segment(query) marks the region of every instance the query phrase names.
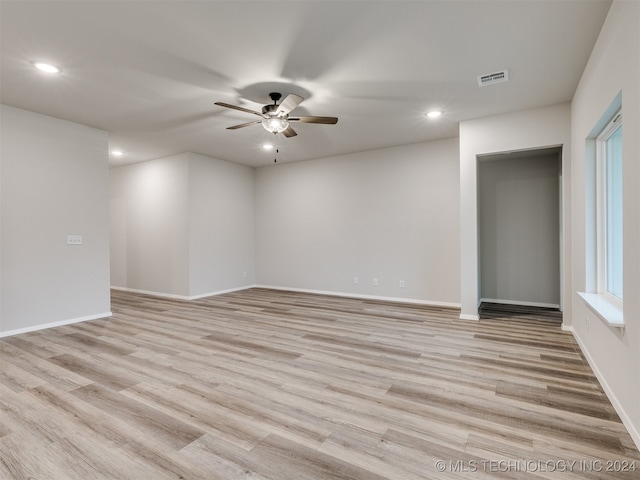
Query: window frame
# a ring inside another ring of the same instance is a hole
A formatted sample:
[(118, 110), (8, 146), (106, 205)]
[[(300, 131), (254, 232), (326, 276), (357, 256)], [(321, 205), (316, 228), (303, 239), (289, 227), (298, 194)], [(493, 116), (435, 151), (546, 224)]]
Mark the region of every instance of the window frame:
[[(618, 131), (622, 132), (623, 122), (621, 109), (619, 109), (596, 137), (596, 292), (621, 310), (623, 306), (623, 298), (616, 296), (613, 292), (609, 291), (607, 274), (609, 265), (607, 238), (609, 233), (608, 194), (609, 173), (608, 169), (609, 163), (607, 143)], [(620, 282), (623, 288), (622, 278), (624, 261), (620, 265)], [(623, 212), (619, 212), (622, 218), (621, 225), (623, 224)], [(622, 188), (622, 178), (619, 186)], [(620, 236), (624, 233), (620, 231)]]

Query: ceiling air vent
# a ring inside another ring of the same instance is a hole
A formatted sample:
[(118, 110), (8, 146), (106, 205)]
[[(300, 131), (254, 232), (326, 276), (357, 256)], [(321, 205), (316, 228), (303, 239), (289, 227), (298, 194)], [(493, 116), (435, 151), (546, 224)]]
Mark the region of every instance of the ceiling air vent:
[(477, 78), (479, 87), (482, 87), (499, 83), (508, 82), (508, 70), (504, 70), (484, 75), (478, 76)]

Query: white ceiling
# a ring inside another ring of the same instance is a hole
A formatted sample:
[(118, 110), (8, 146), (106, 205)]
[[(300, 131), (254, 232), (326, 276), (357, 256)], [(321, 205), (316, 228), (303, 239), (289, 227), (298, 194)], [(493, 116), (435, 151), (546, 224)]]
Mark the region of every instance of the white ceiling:
[[(273, 163), (273, 156), (259, 147), (273, 136), (257, 125), (237, 130), (225, 130), (228, 126), (256, 119), (249, 114), (216, 106), (217, 100), (258, 110), (269, 101), (268, 92), (295, 93), (307, 98), (292, 114), (340, 117), (337, 125), (293, 124), (299, 136), (288, 139), (278, 136), (278, 163), (309, 159), (457, 136), (461, 120), (570, 101), (610, 6), (610, 0), (340, 1), (4, 1), (0, 3), (1, 31), (1, 103), (108, 130), (111, 148), (127, 152), (122, 159), (111, 158), (111, 165), (146, 160), (188, 151), (251, 166)], [(509, 82), (478, 88), (477, 76), (508, 68)], [(64, 71), (55, 77), (34, 70), (35, 60), (58, 64)], [(424, 114), (435, 107), (445, 112), (438, 120), (426, 119)]]

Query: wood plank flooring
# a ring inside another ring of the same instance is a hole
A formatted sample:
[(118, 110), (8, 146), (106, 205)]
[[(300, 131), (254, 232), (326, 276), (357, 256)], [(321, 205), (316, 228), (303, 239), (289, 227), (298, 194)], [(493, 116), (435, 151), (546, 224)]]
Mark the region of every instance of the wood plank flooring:
[(569, 333), (561, 331), (558, 314), (485, 307), (480, 322), (460, 321), (458, 310), (258, 289), (252, 289), (188, 302), (114, 291), (112, 297), (114, 317), (9, 337), (0, 341), (0, 478), (22, 480), (162, 480), (167, 479), (222, 480), (355, 480), (482, 479), (640, 479), (640, 455)]

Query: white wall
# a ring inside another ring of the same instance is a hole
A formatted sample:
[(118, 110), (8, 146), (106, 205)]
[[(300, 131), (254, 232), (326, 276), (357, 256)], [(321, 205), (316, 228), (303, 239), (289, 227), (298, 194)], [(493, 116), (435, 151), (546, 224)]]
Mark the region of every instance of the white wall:
[(508, 155), (499, 155), (499, 159), (493, 157), (479, 161), (479, 217), (481, 296), (482, 300), (553, 307), (558, 307), (560, 303), (559, 205), (559, 154), (536, 155), (534, 150), (529, 156), (513, 158)]
[(187, 298), (206, 295), (254, 284), (253, 264), (254, 259), (253, 169), (194, 154), (186, 153), (169, 157), (111, 169), (111, 253), (112, 287)]
[(254, 172), (251, 168), (195, 154), (190, 154), (189, 220), (190, 296), (198, 296), (255, 284), (254, 265), (254, 241), (255, 237), (254, 224)]
[[(1, 262), (2, 292), (0, 335), (13, 334), (48, 326), (110, 315), (108, 221), (108, 136), (104, 131), (7, 106), (0, 105), (2, 131), (1, 156), (2, 177), (1, 182)], [(67, 235), (83, 235), (83, 245), (67, 246)]]
[[(480, 295), (478, 224), (477, 156), (502, 152), (525, 150), (554, 146), (563, 146), (562, 215), (562, 272), (569, 272), (570, 250), (570, 191), (568, 179), (570, 178), (569, 164), (570, 152), (570, 104), (552, 106), (460, 122), (460, 229), (461, 247), (460, 251), (461, 281), (461, 319), (477, 319), (478, 306)], [(565, 314), (565, 322), (570, 321), (570, 298), (568, 294), (571, 276), (567, 274), (562, 277), (562, 304)]]
[[(316, 160), (258, 168), (256, 172), (256, 259), (257, 283), (268, 286), (368, 296), (385, 297), (455, 305), (459, 304), (459, 226), (458, 139), (440, 141), (360, 153)], [(378, 278), (379, 286), (372, 286), (373, 278)], [(405, 288), (399, 288), (399, 280), (405, 280)], [(354, 286), (353, 279), (357, 275), (360, 284)]]
[[(572, 154), (571, 158), (572, 178), (572, 225), (574, 249), (572, 257), (573, 283), (571, 294), (573, 305), (573, 331), (594, 370), (636, 443), (640, 448), (640, 207), (640, 115), (640, 2), (632, 1), (623, 2), (615, 1), (612, 6), (573, 99), (572, 106)], [(585, 206), (585, 169), (586, 157), (585, 140), (613, 100), (622, 91), (623, 131), (623, 158), (624, 180), (623, 190), (624, 252), (624, 311), (625, 331), (609, 327), (593, 315), (576, 293), (586, 289), (586, 243), (585, 220), (587, 213)]]
[(117, 287), (189, 297), (189, 154), (181, 154), (160, 159), (111, 169), (110, 180), (111, 285)]

